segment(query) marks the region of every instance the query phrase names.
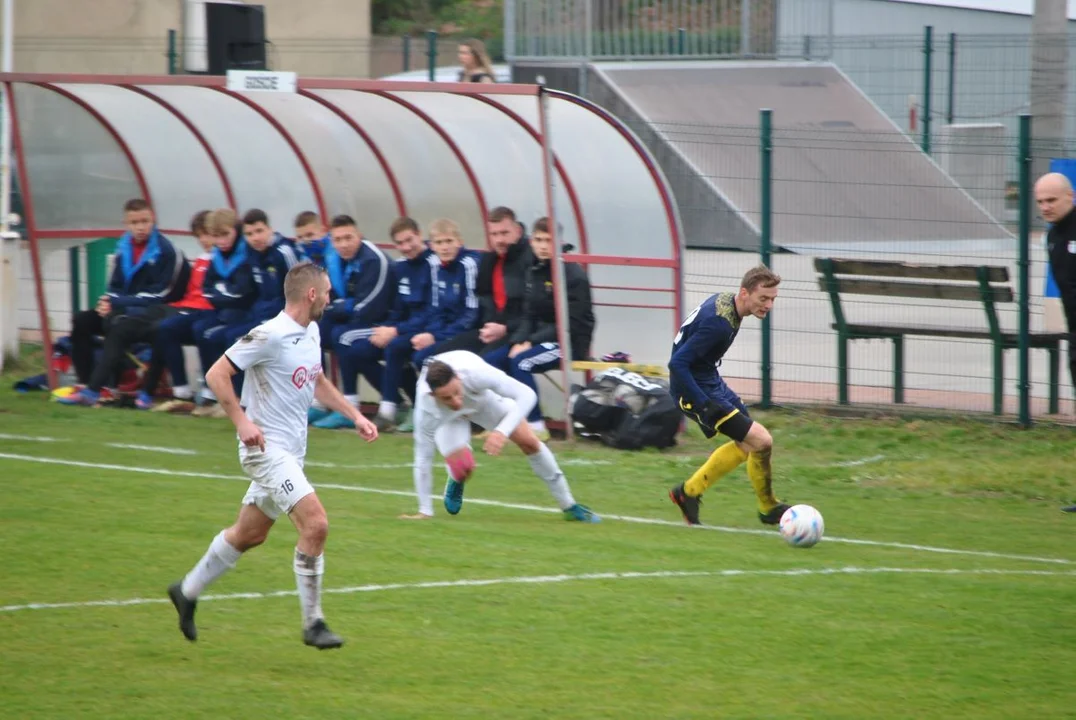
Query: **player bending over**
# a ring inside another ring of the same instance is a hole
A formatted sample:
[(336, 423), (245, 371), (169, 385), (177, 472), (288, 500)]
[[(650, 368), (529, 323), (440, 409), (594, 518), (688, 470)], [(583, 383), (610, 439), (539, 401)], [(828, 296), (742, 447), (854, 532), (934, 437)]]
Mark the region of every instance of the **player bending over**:
[[(208, 585), (233, 567), (244, 552), (263, 543), (280, 512), (286, 513), (300, 534), (294, 554), (294, 569), (303, 618), (303, 643), (322, 649), (341, 647), (343, 640), (325, 625), (320, 602), (323, 570), (323, 551), (329, 525), (324, 509), (303, 471), (307, 442), (307, 412), (315, 397), (328, 407), (351, 417), (360, 436), (369, 442), (377, 439), (377, 429), (350, 404), (322, 373), (319, 321), (329, 300), (330, 284), (325, 270), (305, 261), (291, 268), (284, 281), (285, 308), (278, 316), (256, 327), (230, 347), (206, 374), (206, 381), (238, 431), (240, 464), (251, 480), (235, 523), (215, 537), (204, 556), (182, 580), (169, 587), (168, 593), (178, 613), (180, 630), (190, 642), (197, 638), (194, 616), (197, 598)], [(245, 372), (241, 404), (234, 393), (231, 377), (238, 372)]]
[(567, 520), (593, 523), (601, 520), (591, 510), (575, 501), (564, 475), (547, 445), (539, 440), (525, 419), (538, 400), (534, 391), (469, 351), (457, 350), (434, 355), (426, 361), (418, 380), (414, 417), (414, 483), (419, 502), (419, 514), (405, 517), (418, 518), (432, 517), (432, 467), (435, 448), (445, 459), (449, 475), (444, 496), (444, 507), (453, 516), (461, 511), (465, 484), (474, 470), (475, 462), (470, 445), (472, 422), (490, 431), (484, 445), (485, 453), (498, 456), (509, 439), (526, 454), (535, 474), (544, 481)]
[(789, 506), (778, 501), (772, 490), (771, 450), (773, 438), (762, 424), (752, 420), (744, 403), (725, 383), (717, 371), (717, 367), (735, 339), (743, 318), (749, 316), (764, 318), (771, 310), (777, 296), (780, 277), (764, 266), (758, 266), (745, 273), (738, 293), (724, 292), (711, 296), (689, 314), (675, 337), (670, 362), (670, 391), (684, 414), (698, 424), (708, 439), (720, 433), (731, 439), (714, 451), (704, 464), (687, 481), (670, 490), (671, 500), (680, 508), (687, 523), (698, 526), (702, 493), (746, 460), (748, 476), (757, 496), (761, 523), (776, 525)]

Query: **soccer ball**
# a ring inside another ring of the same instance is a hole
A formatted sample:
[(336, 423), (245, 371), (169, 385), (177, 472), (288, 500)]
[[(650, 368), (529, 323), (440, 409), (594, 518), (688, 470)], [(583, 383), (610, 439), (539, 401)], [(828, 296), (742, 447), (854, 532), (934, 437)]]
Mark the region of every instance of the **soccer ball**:
[(822, 539), (824, 532), (824, 523), (822, 515), (813, 506), (802, 504), (791, 506), (782, 516), (779, 525), (780, 533), (788, 544), (795, 547), (808, 548), (813, 546)]

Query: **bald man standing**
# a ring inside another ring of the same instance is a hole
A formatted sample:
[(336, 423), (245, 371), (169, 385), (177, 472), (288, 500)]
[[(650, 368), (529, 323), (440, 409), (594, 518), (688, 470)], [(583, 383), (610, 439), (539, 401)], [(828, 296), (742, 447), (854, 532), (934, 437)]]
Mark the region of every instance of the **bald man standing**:
[[(1037, 181), (1034, 189), (1036, 202), (1043, 219), (1052, 225), (1047, 234), (1047, 245), (1053, 277), (1059, 289), (1069, 334), (1069, 367), (1074, 387), (1076, 387), (1076, 212), (1072, 184), (1064, 174), (1050, 173), (1043, 176)], [(1076, 513), (1076, 505), (1064, 508), (1065, 512)]]

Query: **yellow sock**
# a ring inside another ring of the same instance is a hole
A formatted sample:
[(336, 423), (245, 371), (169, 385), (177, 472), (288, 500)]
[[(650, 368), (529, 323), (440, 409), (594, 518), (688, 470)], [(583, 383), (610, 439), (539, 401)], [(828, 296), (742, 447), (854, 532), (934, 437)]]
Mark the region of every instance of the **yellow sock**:
[(759, 510), (764, 514), (769, 513), (779, 504), (772, 490), (771, 449), (760, 452), (751, 452), (747, 459), (747, 473), (757, 497)]
[(740, 449), (735, 442), (730, 441), (716, 449), (707, 460), (692, 476), (684, 485), (685, 494), (696, 497), (701, 495), (722, 477), (733, 470), (749, 456)]

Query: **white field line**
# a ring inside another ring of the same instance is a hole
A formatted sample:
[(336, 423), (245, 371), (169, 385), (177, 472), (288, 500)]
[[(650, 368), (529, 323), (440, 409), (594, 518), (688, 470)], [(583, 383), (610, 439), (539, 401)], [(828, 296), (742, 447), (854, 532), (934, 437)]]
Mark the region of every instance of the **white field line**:
[(13, 434), (0, 433), (0, 440), (7, 440), (31, 442), (65, 442), (68, 440), (61, 438), (57, 438), (37, 436), (32, 436)]
[[(924, 552), (1067, 565), (1075, 565), (1076, 561), (1062, 558), (1044, 557), (1006, 553), (948, 548), (906, 543), (837, 537), (826, 534), (824, 542), (891, 548)], [(144, 474), (242, 481), (249, 482), (249, 478), (242, 475), (230, 475), (96, 463), (4, 453), (0, 453), (0, 458), (20, 461)], [(314, 483), (315, 487), (329, 489), (413, 498), (413, 491), (407, 491), (328, 483)], [(559, 510), (553, 507), (514, 503), (467, 497), (466, 502), (472, 505), (482, 505), (510, 509), (559, 514)], [(683, 522), (609, 514), (601, 514), (602, 520), (614, 520), (631, 523), (667, 526), (684, 528)], [(774, 530), (737, 528), (721, 526), (701, 525), (689, 529), (765, 536), (772, 538), (778, 537)]]
[[(613, 572), (451, 580), (408, 583), (375, 584), (338, 588), (327, 588), (322, 591), (328, 594), (347, 594), (442, 588), (475, 587), (518, 584), (538, 585), (582, 581), (600, 581), (646, 579), (671, 579), (717, 577), (787, 577), (893, 574), (947, 576), (1011, 576), (1076, 577), (1076, 571), (1012, 570), (1004, 569), (947, 569), (849, 566), (817, 569), (802, 568), (781, 570), (736, 569), (697, 571)], [(170, 599), (153, 597), (53, 603), (34, 603), (0, 606), (0, 613), (10, 613), (23, 611), (99, 607), (120, 607), (168, 603)], [(296, 596), (297, 590), (280, 590), (267, 592), (250, 592), (199, 596), (199, 602), (210, 601), (259, 599)]]
[(828, 464), (824, 467), (856, 467), (880, 461), (885, 459), (885, 455), (880, 454), (855, 460), (845, 461)]
[(200, 454), (196, 451), (187, 449), (156, 446), (135, 444), (115, 443), (105, 443), (106, 446), (121, 449), (128, 449), (175, 455), (193, 456)]
[[(191, 449), (124, 443), (105, 443), (106, 446), (121, 449), (127, 449), (166, 454), (191, 456), (202, 455), (199, 451)], [(413, 463), (370, 464), (341, 464), (330, 462), (306, 461), (305, 466), (338, 469), (409, 469), (413, 467)], [(56, 438), (44, 436), (34, 436), (7, 434), (0, 433), (0, 440), (7, 440), (50, 443), (55, 442), (68, 442), (67, 438)], [(577, 458), (559, 460), (561, 466), (607, 466), (615, 464), (608, 460)]]

